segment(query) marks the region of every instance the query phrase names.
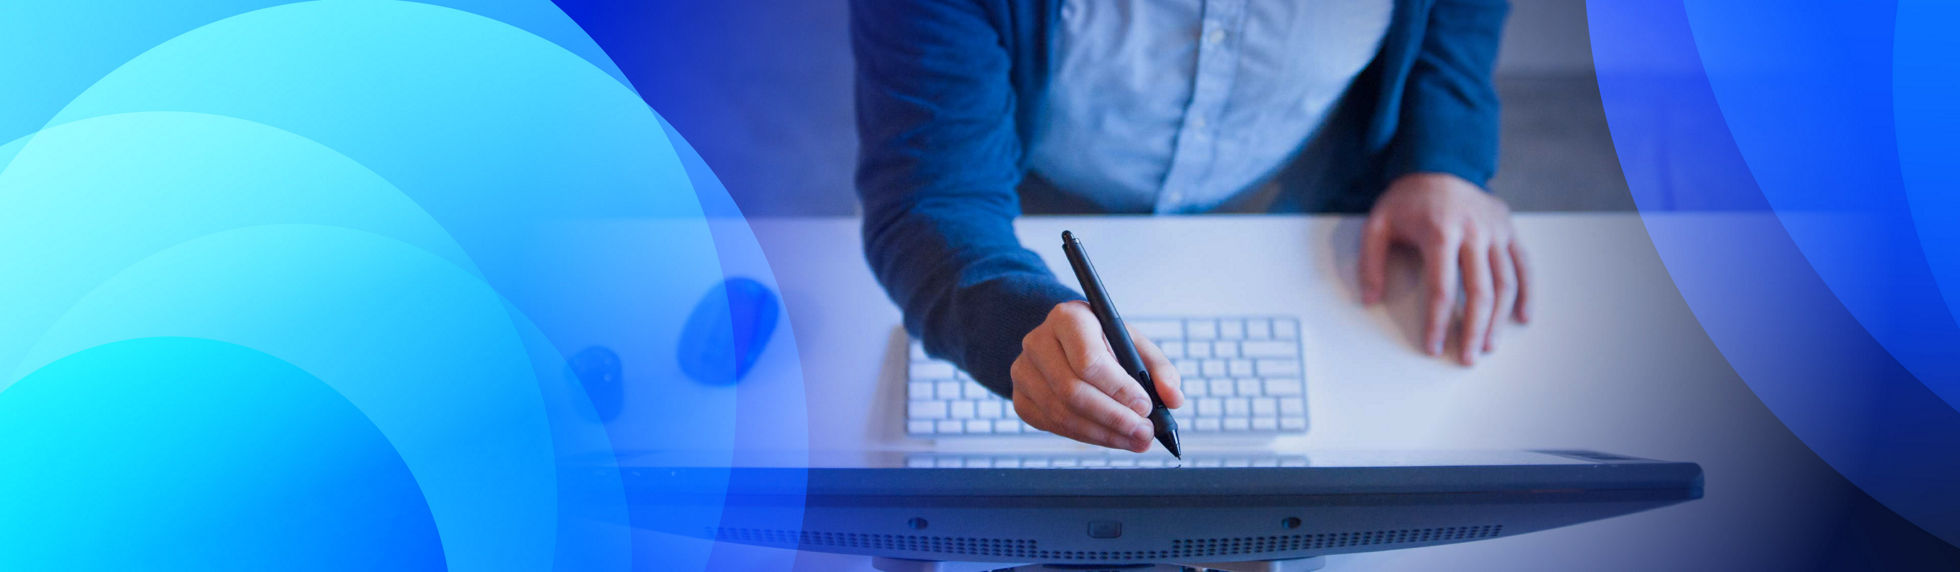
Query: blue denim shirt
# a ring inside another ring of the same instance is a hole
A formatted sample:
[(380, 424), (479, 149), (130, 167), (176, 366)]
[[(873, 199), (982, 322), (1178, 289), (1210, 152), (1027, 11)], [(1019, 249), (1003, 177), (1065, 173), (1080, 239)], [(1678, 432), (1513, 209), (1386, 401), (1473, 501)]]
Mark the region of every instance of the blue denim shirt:
[[(928, 352), (962, 366), (977, 381), (1004, 395), (1011, 391), (1010, 365), (1020, 352), (1020, 341), (1058, 303), (1081, 296), (1057, 280), (1041, 257), (1020, 245), (1012, 221), (1021, 213), (1017, 189), (1029, 165), (1028, 146), (1054, 73), (1054, 49), (1062, 18), (1060, 0), (852, 0), (851, 32), (857, 72), (856, 103), (860, 150), (857, 180), (863, 211), (863, 238), (868, 266), (903, 313), (905, 330), (922, 339)], [(1490, 76), (1508, 7), (1507, 0), (1394, 0), (1394, 8), (1378, 54), (1355, 80), (1334, 115), (1343, 137), (1316, 139), (1335, 154), (1317, 161), (1327, 193), (1277, 196), (1274, 209), (1364, 211), (1392, 177), (1419, 172), (1449, 173), (1482, 185), (1496, 169), (1498, 101)]]
[(1111, 212), (1181, 213), (1210, 210), (1257, 185), (1286, 163), (1320, 124), (1353, 79), (1375, 56), (1389, 23), (1393, 0), (1289, 1), (1212, 0), (1063, 0), (1051, 82), (1029, 145), (1029, 166), (1060, 190)]

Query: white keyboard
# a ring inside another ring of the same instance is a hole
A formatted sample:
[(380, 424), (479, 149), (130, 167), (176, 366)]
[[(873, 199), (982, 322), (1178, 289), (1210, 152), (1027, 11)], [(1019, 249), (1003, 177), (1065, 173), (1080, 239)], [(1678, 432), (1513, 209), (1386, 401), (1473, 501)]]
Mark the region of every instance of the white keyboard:
[[(1304, 433), (1307, 429), (1304, 374), (1298, 319), (1293, 317), (1207, 317), (1203, 318), (1142, 318), (1125, 320), (1128, 325), (1158, 345), (1178, 368), (1187, 400), (1185, 407), (1173, 410), (1182, 434), (1257, 434)], [(1019, 420), (1010, 401), (990, 392), (950, 363), (926, 356), (920, 341), (911, 341), (909, 355), (906, 419), (907, 434), (918, 438), (1042, 434)]]

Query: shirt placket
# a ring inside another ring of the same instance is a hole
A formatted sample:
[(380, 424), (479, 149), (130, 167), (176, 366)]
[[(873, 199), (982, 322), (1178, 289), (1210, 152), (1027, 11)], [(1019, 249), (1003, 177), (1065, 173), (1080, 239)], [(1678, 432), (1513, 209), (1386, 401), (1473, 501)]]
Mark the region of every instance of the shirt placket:
[(1184, 211), (1191, 205), (1210, 200), (1202, 185), (1216, 157), (1216, 131), (1220, 113), (1226, 104), (1237, 67), (1245, 0), (1205, 0), (1198, 44), (1198, 57), (1191, 98), (1185, 108), (1182, 122), (1177, 133), (1169, 169), (1157, 194), (1155, 213), (1172, 213)]

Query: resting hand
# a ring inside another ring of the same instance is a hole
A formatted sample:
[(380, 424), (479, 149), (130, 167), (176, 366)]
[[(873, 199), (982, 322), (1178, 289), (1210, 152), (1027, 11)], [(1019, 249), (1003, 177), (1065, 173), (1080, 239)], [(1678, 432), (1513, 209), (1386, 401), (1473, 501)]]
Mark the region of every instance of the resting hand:
[[(1011, 366), (1015, 412), (1032, 427), (1091, 444), (1143, 453), (1151, 447), (1153, 432), (1147, 417), (1152, 404), (1140, 385), (1120, 366), (1105, 339), (1099, 324), (1086, 302), (1074, 301), (1056, 305), (1044, 321), (1023, 338), (1023, 350)], [(1153, 343), (1132, 331), (1128, 333), (1157, 386), (1158, 394), (1168, 407), (1182, 407), (1184, 400), (1175, 368)]]
[(1445, 174), (1411, 174), (1396, 179), (1376, 202), (1363, 231), (1360, 271), (1364, 303), (1373, 304), (1382, 300), (1386, 271), (1386, 258), (1391, 243), (1409, 244), (1417, 248), (1422, 258), (1426, 323), (1423, 336), (1425, 352), (1441, 356), (1460, 281), (1465, 297), (1460, 337), (1463, 343), (1458, 360), (1465, 365), (1473, 365), (1478, 354), (1493, 351), (1498, 326), (1507, 315), (1522, 323), (1529, 320), (1529, 273), (1524, 250), (1515, 237), (1508, 207), (1501, 201), (1461, 178)]

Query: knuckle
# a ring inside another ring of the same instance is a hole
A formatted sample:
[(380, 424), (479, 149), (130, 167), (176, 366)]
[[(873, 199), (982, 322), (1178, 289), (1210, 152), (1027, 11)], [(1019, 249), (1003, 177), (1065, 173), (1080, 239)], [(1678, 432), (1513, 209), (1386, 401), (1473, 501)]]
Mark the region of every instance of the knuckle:
[(1501, 295), (1508, 295), (1514, 291), (1516, 287), (1515, 281), (1505, 273), (1499, 272), (1493, 279), (1493, 288)]
[(1109, 375), (1111, 367), (1106, 359), (1092, 359), (1081, 368), (1077, 373), (1086, 381), (1101, 379)]
[(1144, 401), (1145, 397), (1140, 388), (1135, 385), (1122, 385), (1110, 396), (1126, 406), (1132, 405)]
[(1069, 387), (1066, 395), (1067, 401), (1071, 408), (1081, 412), (1085, 412), (1094, 410), (1090, 407), (1094, 402), (1094, 398), (1102, 392), (1098, 389), (1086, 383), (1075, 383)]
[(1085, 315), (1091, 315), (1085, 304), (1072, 301), (1062, 303), (1057, 305), (1054, 310), (1056, 317), (1060, 319), (1063, 323), (1079, 323), (1083, 319)]
[(1454, 231), (1435, 225), (1428, 225), (1416, 234), (1416, 242), (1423, 247), (1434, 250), (1448, 248), (1458, 236)]
[(1424, 226), (1432, 231), (1442, 234), (1454, 234), (1460, 232), (1462, 224), (1456, 215), (1444, 209), (1434, 209), (1423, 214), (1422, 219)]

